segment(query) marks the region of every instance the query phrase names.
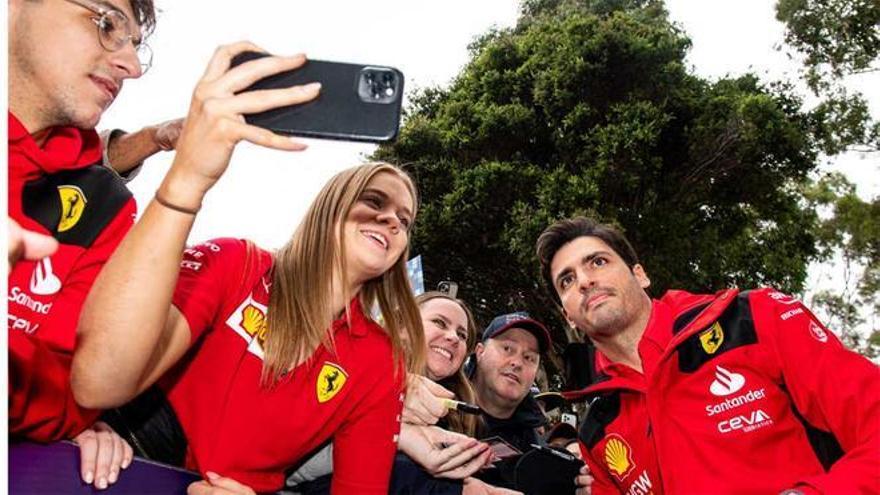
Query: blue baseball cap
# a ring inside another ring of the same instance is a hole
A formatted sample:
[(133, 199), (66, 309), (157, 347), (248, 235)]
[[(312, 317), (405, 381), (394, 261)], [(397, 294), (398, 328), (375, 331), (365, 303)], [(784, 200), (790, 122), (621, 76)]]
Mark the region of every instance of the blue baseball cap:
[(513, 328), (520, 328), (533, 334), (537, 341), (540, 353), (544, 353), (550, 348), (551, 340), (549, 332), (543, 324), (531, 318), (527, 312), (515, 312), (509, 314), (498, 316), (494, 318), (484, 331), (482, 335), (482, 342), (495, 337)]

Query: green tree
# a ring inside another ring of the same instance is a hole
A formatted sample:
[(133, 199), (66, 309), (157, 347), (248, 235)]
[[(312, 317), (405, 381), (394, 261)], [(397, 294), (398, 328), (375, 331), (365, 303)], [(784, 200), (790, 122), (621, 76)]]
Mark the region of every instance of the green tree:
[[(869, 202), (859, 198), (855, 191), (855, 186), (839, 173), (826, 175), (805, 190), (805, 196), (813, 207), (831, 208), (830, 216), (822, 221), (818, 233), (819, 246), (824, 258), (838, 257), (844, 285), (833, 290), (823, 290), (813, 295), (812, 305), (826, 313), (828, 325), (838, 331), (846, 344), (871, 358), (880, 357), (880, 279), (880, 196)], [(860, 333), (855, 330), (863, 325), (867, 327), (865, 332)]]
[(621, 225), (640, 253), (652, 279), (654, 295), (672, 286), (702, 292), (732, 285), (749, 286), (771, 284), (788, 293), (802, 290), (808, 262), (816, 258), (818, 217), (803, 206), (802, 187), (817, 164), (816, 116), (800, 111), (801, 102), (787, 85), (764, 85), (752, 74), (710, 82), (689, 73), (684, 61), (691, 41), (668, 18), (659, 2), (527, 1), (517, 27), (487, 33), (472, 45), (472, 58), (449, 88), (431, 88), (416, 93), (397, 142), (379, 149), (377, 157), (409, 164), (424, 198), (414, 240), (414, 251), (423, 255), (427, 283), (455, 279), (483, 323), (498, 313), (525, 308), (553, 325), (555, 342), (564, 342), (563, 325), (538, 278), (533, 244), (541, 230), (556, 219), (584, 213)]
[[(776, 6), (777, 19), (785, 23), (785, 42), (803, 57), (805, 82), (822, 101), (812, 113), (815, 134), (824, 153), (832, 155), (845, 151), (862, 151), (871, 160), (880, 150), (880, 122), (873, 120), (862, 94), (849, 94), (843, 83), (852, 75), (880, 71), (880, 4), (875, 0), (779, 0)], [(827, 313), (831, 325), (840, 330), (842, 338), (852, 347), (870, 357), (880, 356), (880, 247), (880, 196), (865, 202), (856, 195), (854, 186), (838, 175), (828, 175), (808, 190), (807, 195), (814, 204), (830, 210), (830, 215), (823, 220), (820, 235), (823, 257), (836, 259), (843, 273), (844, 286), (815, 293), (812, 303)], [(866, 165), (880, 171), (875, 160)], [(861, 334), (853, 330), (860, 326), (866, 330)]]
[(880, 70), (877, 60), (880, 55), (880, 3), (876, 0), (779, 0), (776, 5), (776, 18), (785, 25), (785, 44), (800, 55), (804, 66), (803, 79), (821, 102), (816, 110), (816, 133), (822, 144), (822, 150), (830, 156), (846, 150), (868, 152), (880, 152), (880, 122), (873, 120), (863, 95), (846, 89), (843, 83), (848, 76)]
[(880, 4), (875, 0), (778, 0), (776, 7), (776, 17), (786, 25), (785, 40), (787, 44), (803, 55), (808, 84), (815, 90), (827, 84), (830, 79), (839, 79), (850, 74), (880, 70), (876, 63), (880, 54)]

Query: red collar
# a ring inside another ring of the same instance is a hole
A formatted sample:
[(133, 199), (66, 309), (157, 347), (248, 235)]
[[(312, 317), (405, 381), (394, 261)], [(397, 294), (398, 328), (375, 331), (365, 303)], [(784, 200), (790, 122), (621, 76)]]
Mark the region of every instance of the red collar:
[(368, 334), (371, 325), (379, 325), (364, 314), (359, 294), (353, 298), (349, 304), (347, 312), (335, 320), (332, 325), (332, 330), (333, 334), (344, 329), (348, 330), (351, 335), (355, 337), (362, 337)]
[(52, 127), (46, 140), (41, 148), (21, 122), (10, 111), (8, 113), (9, 172), (18, 175), (29, 176), (36, 173), (53, 174), (61, 171), (81, 168), (101, 162), (102, 152), (100, 138), (94, 130), (85, 130), (72, 127)]

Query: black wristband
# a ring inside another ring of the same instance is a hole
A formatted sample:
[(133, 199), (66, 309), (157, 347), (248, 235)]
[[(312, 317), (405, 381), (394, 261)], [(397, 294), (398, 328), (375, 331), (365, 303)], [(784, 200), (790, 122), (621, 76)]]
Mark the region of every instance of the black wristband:
[(182, 207), (171, 203), (163, 199), (159, 194), (158, 189), (154, 196), (155, 201), (163, 206), (167, 208), (178, 212), (195, 216), (200, 209), (201, 205), (193, 209), (189, 208)]

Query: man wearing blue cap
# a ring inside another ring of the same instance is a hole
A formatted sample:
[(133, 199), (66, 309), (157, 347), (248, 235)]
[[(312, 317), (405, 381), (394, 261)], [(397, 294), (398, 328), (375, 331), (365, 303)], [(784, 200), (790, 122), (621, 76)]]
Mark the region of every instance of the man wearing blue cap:
[(523, 452), (531, 449), (531, 445), (539, 443), (539, 438), (535, 429), (545, 424), (546, 418), (529, 391), (535, 379), (540, 363), (541, 356), (550, 347), (550, 337), (546, 327), (522, 311), (495, 317), (483, 333), (481, 341), (476, 345), (475, 354), (476, 367), (473, 376), (473, 380), (477, 401), (484, 413), (484, 431), (479, 432), (481, 438), (499, 436)]

